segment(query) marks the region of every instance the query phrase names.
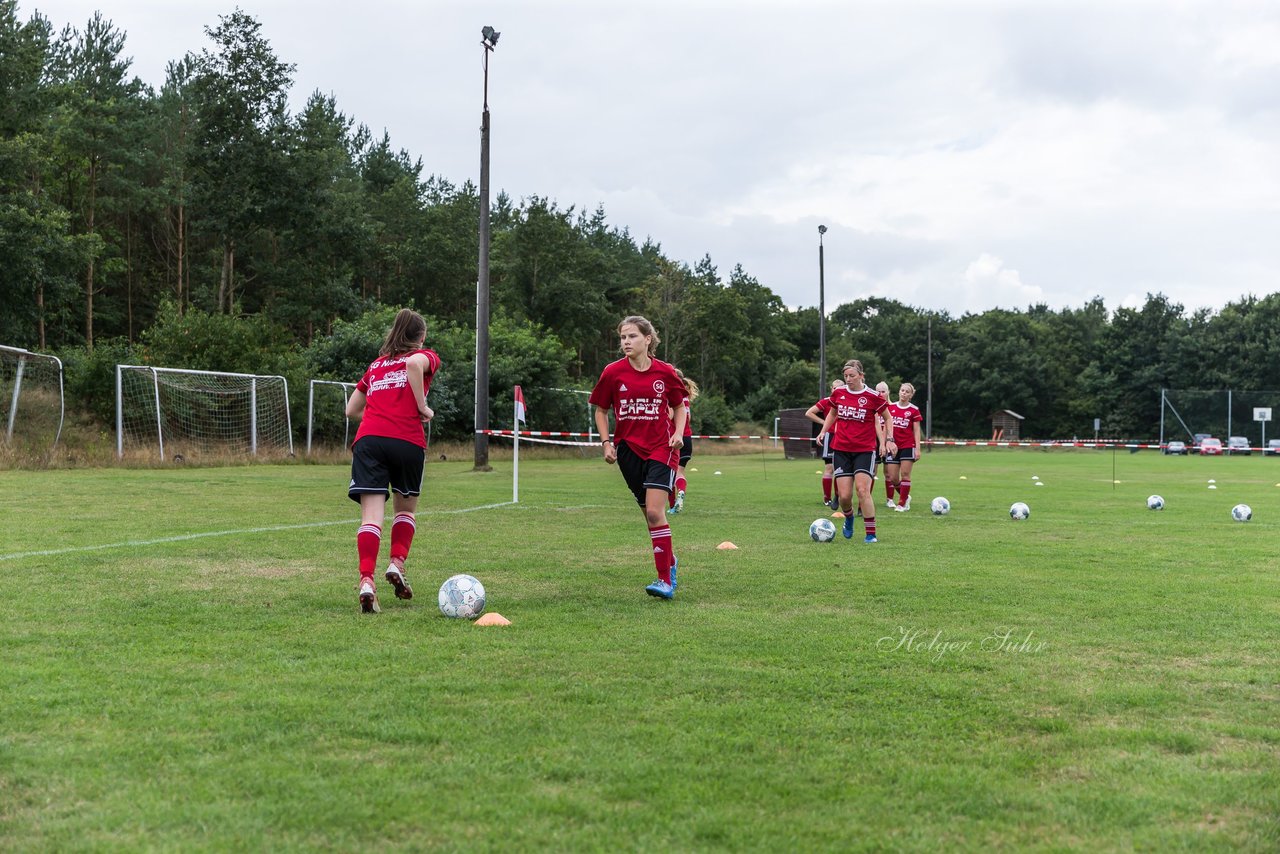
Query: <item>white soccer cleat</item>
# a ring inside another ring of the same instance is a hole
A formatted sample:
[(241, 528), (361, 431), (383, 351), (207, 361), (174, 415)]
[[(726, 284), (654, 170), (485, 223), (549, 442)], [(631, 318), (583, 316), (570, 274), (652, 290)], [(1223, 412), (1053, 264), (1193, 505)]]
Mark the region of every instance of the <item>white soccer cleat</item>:
[(412, 590), (407, 581), (401, 568), (393, 562), (388, 567), (385, 573), (386, 580), (392, 585), (396, 597), (403, 600), (407, 600), (412, 599), (413, 595)]
[(886, 501), (886, 507), (893, 509), (896, 509), (897, 505), (895, 503), (891, 498)]
[(380, 609), (374, 585), (371, 579), (365, 579), (360, 582), (358, 590), (359, 592), (359, 602), (362, 613), (380, 613)]

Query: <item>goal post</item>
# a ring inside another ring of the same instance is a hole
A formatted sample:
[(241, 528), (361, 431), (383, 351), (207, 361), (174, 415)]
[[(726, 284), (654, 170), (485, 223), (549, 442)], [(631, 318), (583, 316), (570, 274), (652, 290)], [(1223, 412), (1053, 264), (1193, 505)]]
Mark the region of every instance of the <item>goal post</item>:
[(121, 364), (116, 369), (116, 408), (117, 458), (123, 458), (126, 441), (158, 448), (160, 458), (216, 453), (242, 454), (276, 453), (294, 456), (287, 381), (283, 376), (244, 374)]
[(0, 393), (6, 406), (5, 430), (4, 437), (6, 444), (12, 444), (16, 439), (42, 442), (52, 434), (51, 448), (58, 443), (65, 418), (64, 372), (62, 363), (57, 357), (14, 347), (0, 346)]

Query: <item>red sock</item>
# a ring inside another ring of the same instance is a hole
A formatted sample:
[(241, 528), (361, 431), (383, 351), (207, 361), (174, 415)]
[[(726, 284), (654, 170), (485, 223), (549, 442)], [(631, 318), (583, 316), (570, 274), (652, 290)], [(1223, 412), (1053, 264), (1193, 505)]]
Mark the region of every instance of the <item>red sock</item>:
[(653, 554), (655, 565), (659, 579), (670, 584), (670, 571), (672, 554), (672, 540), (670, 526), (665, 524), (658, 527), (649, 528), (653, 549)]
[(668, 509), (673, 509), (675, 504), (676, 496), (676, 490), (673, 489), (672, 491), (668, 493)]
[(687, 491), (687, 482), (686, 478), (682, 476), (678, 476), (675, 481), (675, 485), (677, 492), (683, 491)]
[(364, 524), (359, 529), (357, 535), (357, 549), (359, 561), (359, 572), (362, 579), (373, 577), (380, 547), (381, 533), (381, 526), (374, 524)]
[(865, 534), (873, 536), (876, 534), (876, 527), (875, 516), (870, 517), (864, 517)]
[(892, 500), (895, 496), (895, 485), (887, 476), (885, 480), (886, 492), (886, 499)]
[(911, 486), (910, 480), (902, 480), (899, 485), (899, 495), (900, 499), (899, 504), (904, 505), (907, 503)]
[(823, 492), (824, 496), (824, 501), (829, 502), (832, 496), (833, 478), (825, 474), (822, 479)]
[(390, 554), (393, 562), (397, 562), (398, 568), (403, 568), (403, 562), (408, 556), (416, 528), (415, 516), (411, 513), (403, 512), (396, 514), (391, 532), (391, 541)]

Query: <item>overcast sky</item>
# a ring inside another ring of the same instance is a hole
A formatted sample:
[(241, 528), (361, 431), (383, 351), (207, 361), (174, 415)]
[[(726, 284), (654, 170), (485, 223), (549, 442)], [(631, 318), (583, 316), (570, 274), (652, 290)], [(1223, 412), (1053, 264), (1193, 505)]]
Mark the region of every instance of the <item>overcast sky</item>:
[[(1280, 266), (1280, 3), (1270, 2), (853, 2), (567, 2), (528, 0), (519, 3), (242, 0), (281, 60), (295, 64), (294, 109), (316, 90), (335, 96), (340, 110), (424, 161), (425, 171), (458, 183), (478, 179), (482, 70), (480, 28), (487, 23), (502, 33), (490, 67), (493, 187), (517, 197), (547, 196), (565, 208), (604, 208), (611, 224), (660, 243), (666, 256), (692, 265), (708, 253), (724, 278), (737, 263), (793, 307), (818, 305), (818, 224), (825, 224), (825, 293), (827, 309), (860, 297), (883, 296), (956, 315), (999, 307), (1078, 307), (1097, 294), (1112, 308), (1141, 305), (1148, 292), (1161, 292), (1190, 309), (1276, 291)], [(203, 31), (235, 8), (234, 0), (23, 1), (20, 18), (39, 10), (55, 24), (82, 27), (97, 8), (124, 32), (133, 72), (158, 89), (168, 61), (211, 45)]]

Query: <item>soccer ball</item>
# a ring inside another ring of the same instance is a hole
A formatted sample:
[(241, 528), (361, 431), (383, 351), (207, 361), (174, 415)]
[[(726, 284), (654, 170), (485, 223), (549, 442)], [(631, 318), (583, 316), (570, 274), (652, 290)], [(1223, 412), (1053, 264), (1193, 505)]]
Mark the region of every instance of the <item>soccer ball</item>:
[(1252, 511), (1250, 506), (1242, 503), (1234, 506), (1231, 511), (1232, 518), (1236, 521), (1241, 522), (1246, 522), (1250, 520), (1252, 516)]
[(810, 525), (809, 532), (811, 539), (817, 542), (830, 542), (834, 540), (836, 533), (836, 527), (828, 518), (818, 518)]
[(1028, 505), (1022, 502), (1016, 502), (1010, 507), (1009, 514), (1012, 519), (1016, 521), (1026, 520), (1030, 514), (1030, 510)]
[(1165, 505), (1164, 499), (1158, 495), (1150, 495), (1147, 500), (1147, 505), (1150, 510), (1163, 510)]
[(440, 588), (438, 598), (440, 611), (447, 617), (455, 618), (474, 619), (482, 613), (486, 603), (486, 593), (483, 584), (473, 576), (465, 574), (458, 574), (447, 579)]
[(931, 503), (930, 508), (934, 515), (946, 515), (950, 509), (950, 502), (944, 497), (939, 496), (934, 498)]

